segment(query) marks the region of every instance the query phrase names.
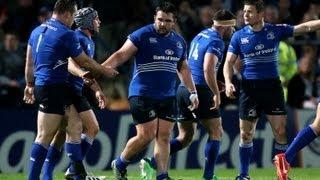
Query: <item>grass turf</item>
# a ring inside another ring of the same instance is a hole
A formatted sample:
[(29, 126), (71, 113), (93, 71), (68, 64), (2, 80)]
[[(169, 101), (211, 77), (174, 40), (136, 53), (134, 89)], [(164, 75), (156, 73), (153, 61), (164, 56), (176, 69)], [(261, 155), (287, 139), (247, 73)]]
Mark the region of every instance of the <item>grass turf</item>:
[[(294, 180), (320, 180), (320, 168), (295, 168), (290, 171), (290, 178)], [(170, 170), (169, 175), (175, 180), (201, 180), (202, 174), (202, 170), (198, 169), (189, 169), (185, 170)], [(274, 169), (251, 169), (250, 175), (252, 180), (276, 180), (276, 173)], [(220, 180), (233, 180), (237, 174), (237, 170), (233, 169), (217, 169), (216, 174)], [(20, 180), (27, 179), (26, 175), (21, 173), (0, 173), (0, 180)], [(106, 180), (112, 179), (112, 171), (100, 171), (98, 172), (94, 172), (95, 175), (100, 176), (106, 176)], [(139, 180), (139, 171), (128, 171), (128, 180)], [(56, 173), (54, 179), (57, 180), (64, 179), (63, 173)]]

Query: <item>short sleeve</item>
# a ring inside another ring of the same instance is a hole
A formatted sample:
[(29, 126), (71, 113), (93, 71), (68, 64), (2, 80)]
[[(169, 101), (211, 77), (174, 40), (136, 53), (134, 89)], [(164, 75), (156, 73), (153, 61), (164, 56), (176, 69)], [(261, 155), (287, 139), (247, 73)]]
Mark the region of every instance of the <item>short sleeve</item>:
[(278, 39), (281, 40), (288, 38), (293, 36), (294, 27), (290, 25), (286, 24), (279, 24), (275, 25), (275, 32), (279, 33), (278, 34)]
[(228, 52), (230, 52), (236, 55), (239, 55), (240, 49), (239, 45), (239, 41), (238, 32), (234, 33), (232, 37), (228, 48)]
[[(180, 60), (181, 61), (185, 60), (186, 58), (187, 60), (187, 44), (185, 40), (183, 40), (182, 43), (183, 52), (181, 57)], [(179, 47), (179, 43), (181, 42), (178, 42), (177, 45), (178, 49)]]
[(215, 55), (219, 58), (217, 59), (221, 59), (223, 55), (224, 50), (224, 46), (222, 42), (218, 41), (214, 41), (210, 42), (210, 43), (207, 48), (206, 53), (210, 53)]
[(67, 48), (68, 48), (68, 52), (71, 58), (72, 57), (76, 57), (80, 55), (83, 51), (83, 50), (79, 41), (78, 37), (77, 37), (75, 32), (73, 31), (69, 31), (66, 35), (66, 39), (65, 43)]
[(129, 35), (128, 36), (127, 38), (138, 48), (140, 47), (143, 33), (144, 32), (143, 28), (141, 28), (135, 31)]
[(28, 45), (32, 46), (33, 44), (34, 38), (34, 34), (35, 34), (33, 30), (29, 37), (28, 41)]

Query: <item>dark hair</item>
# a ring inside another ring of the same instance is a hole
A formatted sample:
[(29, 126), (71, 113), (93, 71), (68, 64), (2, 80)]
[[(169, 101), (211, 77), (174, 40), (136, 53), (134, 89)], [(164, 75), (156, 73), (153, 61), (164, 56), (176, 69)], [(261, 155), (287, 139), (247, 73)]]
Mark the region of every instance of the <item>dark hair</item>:
[(175, 16), (173, 17), (176, 17), (176, 12), (177, 14), (175, 6), (171, 3), (166, 1), (164, 1), (160, 3), (158, 7), (156, 7), (155, 13), (159, 12), (157, 11), (162, 11), (166, 13), (171, 13)]
[(54, 12), (58, 14), (61, 14), (66, 12), (75, 13), (76, 10), (75, 7), (77, 5), (75, 0), (57, 0), (57, 1), (54, 6)]
[(213, 17), (213, 20), (219, 20), (217, 21), (225, 20), (229, 20), (236, 19), (235, 15), (230, 12), (230, 11), (223, 9), (224, 10), (220, 10), (215, 13)]
[(263, 0), (245, 0), (244, 3), (244, 5), (252, 5), (256, 7), (257, 12), (260, 12), (264, 10), (264, 4)]

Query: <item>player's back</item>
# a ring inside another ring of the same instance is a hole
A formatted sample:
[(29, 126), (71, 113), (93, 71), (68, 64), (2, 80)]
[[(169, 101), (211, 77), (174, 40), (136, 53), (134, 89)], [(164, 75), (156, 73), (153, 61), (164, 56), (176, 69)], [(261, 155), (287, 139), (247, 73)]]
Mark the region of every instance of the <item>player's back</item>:
[(34, 60), (35, 64), (35, 69), (36, 85), (54, 84), (67, 82), (67, 77), (68, 73), (67, 68), (67, 57), (75, 57), (79, 55), (82, 51), (80, 45), (76, 39), (73, 31), (72, 31), (66, 26), (61, 22), (53, 18), (37, 27), (32, 33), (29, 40), (29, 44), (32, 48), (32, 56)]
[(159, 99), (175, 95), (176, 74), (177, 64), (180, 61), (186, 59), (186, 47), (184, 39), (180, 36), (173, 32), (166, 36), (158, 35), (152, 23), (130, 34), (128, 38), (138, 49), (138, 50), (135, 56), (133, 77), (129, 89), (129, 96), (144, 96)]
[(203, 67), (204, 59), (206, 53), (211, 53), (217, 56), (218, 60), (216, 67), (216, 71), (218, 69), (223, 57), (224, 47), (224, 43), (220, 34), (215, 30), (211, 28), (209, 28), (202, 31), (193, 39), (191, 43), (190, 48), (188, 59), (188, 63), (195, 83), (197, 85), (207, 85), (204, 76), (204, 71)]

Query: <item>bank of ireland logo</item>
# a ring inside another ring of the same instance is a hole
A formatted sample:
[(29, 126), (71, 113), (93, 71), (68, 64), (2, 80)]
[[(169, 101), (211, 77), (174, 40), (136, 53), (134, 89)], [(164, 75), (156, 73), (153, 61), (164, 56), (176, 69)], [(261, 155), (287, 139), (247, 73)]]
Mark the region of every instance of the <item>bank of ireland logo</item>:
[[(320, 139), (318, 138), (317, 138), (311, 142), (308, 146), (312, 152), (318, 155), (320, 155)], [(315, 119), (315, 115), (314, 114), (308, 118), (305, 125), (303, 126), (306, 127), (313, 123), (314, 119)]]
[(166, 49), (165, 52), (166, 55), (170, 55), (169, 56), (174, 54), (174, 51), (170, 49)]
[(255, 49), (257, 50), (261, 50), (265, 47), (264, 46), (263, 44), (259, 44), (255, 46)]

